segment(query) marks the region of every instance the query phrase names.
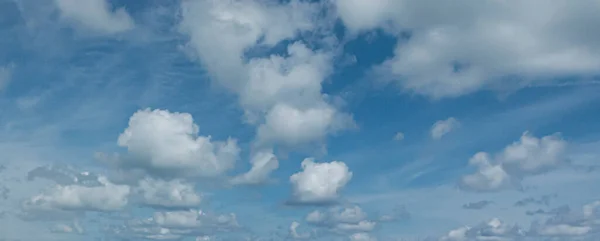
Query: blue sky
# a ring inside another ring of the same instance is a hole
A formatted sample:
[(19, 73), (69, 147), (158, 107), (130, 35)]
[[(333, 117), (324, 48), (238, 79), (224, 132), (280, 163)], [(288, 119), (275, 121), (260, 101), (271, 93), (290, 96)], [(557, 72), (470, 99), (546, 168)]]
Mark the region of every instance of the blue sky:
[(600, 136), (600, 30), (597, 1), (492, 1), (324, 0), (320, 1), (222, 0), (135, 1), (131, 0), (0, 0), (0, 240), (410, 240), (471, 241), (494, 240), (598, 240), (600, 229), (600, 195), (597, 191)]

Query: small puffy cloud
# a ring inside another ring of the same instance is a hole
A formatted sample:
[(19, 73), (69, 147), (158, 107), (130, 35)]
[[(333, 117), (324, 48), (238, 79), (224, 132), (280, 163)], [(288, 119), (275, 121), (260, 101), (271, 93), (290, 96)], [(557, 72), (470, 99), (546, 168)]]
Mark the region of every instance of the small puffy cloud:
[(158, 179), (146, 178), (139, 181), (138, 187), (136, 188), (136, 192), (140, 194), (143, 203), (150, 206), (168, 208), (191, 208), (196, 207), (201, 203), (202, 198), (196, 191), (193, 184), (184, 182), (184, 181), (178, 179), (174, 180), (166, 181)]
[(503, 152), (498, 156), (499, 160), (507, 170), (525, 174), (534, 174), (552, 169), (566, 162), (566, 155), (565, 155), (567, 144), (558, 134), (551, 135), (540, 138), (533, 137), (530, 132), (526, 132), (521, 136), (520, 140), (506, 147)]
[(468, 203), (463, 205), (462, 207), (465, 209), (470, 209), (479, 210), (484, 208), (488, 206), (493, 203), (492, 201), (484, 200), (481, 201)]
[(439, 140), (445, 135), (449, 133), (460, 126), (460, 122), (456, 119), (453, 117), (451, 117), (445, 120), (440, 120), (434, 123), (430, 131), (431, 138), (435, 140)]
[(280, 143), (286, 146), (297, 146), (309, 143), (313, 141), (320, 141), (329, 133), (335, 133), (341, 130), (353, 127), (354, 123), (351, 116), (339, 112), (331, 106), (325, 105), (308, 108), (298, 108), (285, 104), (278, 104), (266, 114), (265, 123), (258, 128), (258, 141), (259, 145), (265, 145), (262, 143)]
[(491, 157), (486, 153), (481, 152), (476, 154), (475, 156), (470, 159), (469, 164), (477, 167), (478, 170), (473, 174), (463, 176), (461, 180), (461, 186), (465, 189), (477, 191), (493, 191), (505, 188), (510, 187), (512, 181), (509, 175), (500, 164), (494, 165), (491, 162)]
[(311, 158), (306, 158), (301, 165), (303, 170), (290, 176), (290, 182), (292, 183), (293, 195), (292, 203), (303, 204), (320, 204), (329, 203), (337, 201), (339, 193), (352, 178), (352, 174), (345, 163), (339, 161), (335, 161), (327, 163), (317, 163)]
[(124, 8), (119, 8), (115, 10), (111, 10), (110, 2), (106, 0), (54, 0), (55, 3), (59, 10), (62, 17), (80, 27), (101, 33), (112, 34), (126, 31), (132, 29), (134, 26), (134, 21)]
[(42, 210), (84, 211), (116, 211), (121, 209), (127, 205), (130, 192), (130, 187), (125, 185), (117, 185), (110, 182), (104, 177), (99, 177), (97, 181), (101, 184), (97, 186), (65, 185), (58, 185), (46, 191), (27, 200), (23, 204), (23, 209), (27, 212)]
[(275, 170), (279, 167), (279, 162), (276, 156), (272, 153), (272, 149), (267, 151), (260, 151), (254, 154), (250, 162), (252, 166), (251, 170), (245, 173), (240, 175), (233, 178), (230, 182), (235, 185), (252, 184), (260, 184), (268, 181), (270, 173)]
[(404, 140), (405, 136), (404, 133), (400, 132), (398, 132), (394, 135), (393, 140), (397, 141), (401, 141)]
[(240, 150), (235, 140), (231, 139), (224, 142), (212, 141), (210, 136), (198, 136), (199, 128), (193, 121), (192, 115), (185, 113), (174, 113), (164, 110), (156, 110), (144, 109), (133, 114), (129, 121), (129, 125), (118, 138), (118, 145), (127, 148), (129, 156), (119, 159), (116, 164), (121, 167), (142, 169), (152, 174), (173, 177), (216, 177), (233, 168), (239, 156)]
[(526, 131), (521, 137), (519, 141), (513, 143), (508, 146), (500, 153), (493, 157), (489, 154), (484, 152), (477, 153), (469, 160), (469, 164), (477, 168), (476, 173), (463, 176), (461, 180), (461, 187), (472, 190), (479, 191), (493, 191), (507, 188), (518, 183), (519, 180), (528, 175), (534, 175), (554, 169), (567, 162), (565, 154), (567, 143), (556, 134), (537, 138)]

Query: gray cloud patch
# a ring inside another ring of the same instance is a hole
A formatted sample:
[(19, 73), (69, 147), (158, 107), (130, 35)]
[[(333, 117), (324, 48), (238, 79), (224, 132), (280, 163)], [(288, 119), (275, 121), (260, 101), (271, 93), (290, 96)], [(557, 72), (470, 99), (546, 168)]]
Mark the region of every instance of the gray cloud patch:
[(531, 205), (543, 205), (548, 206), (550, 203), (551, 199), (555, 198), (558, 196), (555, 194), (551, 194), (553, 195), (544, 195), (538, 198), (531, 197), (520, 200), (516, 202), (515, 202), (514, 206), (521, 207)]
[(492, 201), (484, 200), (481, 201), (468, 203), (463, 205), (462, 207), (465, 209), (475, 209), (477, 210), (482, 209), (493, 203)]

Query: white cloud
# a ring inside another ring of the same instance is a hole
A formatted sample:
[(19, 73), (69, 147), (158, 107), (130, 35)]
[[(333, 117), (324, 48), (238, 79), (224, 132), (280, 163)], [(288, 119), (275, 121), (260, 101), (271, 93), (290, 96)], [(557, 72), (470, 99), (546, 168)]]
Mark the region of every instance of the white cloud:
[(326, 136), (355, 126), (352, 116), (341, 112), (327, 101), (327, 97), (322, 92), (322, 83), (331, 72), (334, 55), (329, 51), (316, 51), (300, 41), (291, 42), (286, 48), (286, 54), (274, 54), (265, 57), (258, 53), (245, 53), (255, 47), (272, 47), (284, 40), (291, 40), (301, 32), (312, 30), (322, 27), (314, 21), (319, 18), (321, 3), (311, 3), (304, 1), (293, 1), (283, 4), (273, 4), (267, 1), (225, 1), (209, 0), (207, 1), (182, 1), (182, 18), (179, 30), (190, 37), (189, 47), (215, 82), (235, 93), (239, 96), (240, 105), (244, 109), (246, 121), (257, 126), (257, 135), (255, 139), (255, 147), (259, 149), (270, 149), (276, 145), (292, 148), (323, 142)]
[(53, 0), (60, 11), (62, 17), (74, 22), (77, 25), (99, 32), (111, 34), (126, 31), (131, 29), (135, 26), (133, 20), (123, 7), (112, 11), (110, 4), (107, 0)]
[(41, 194), (35, 196), (24, 202), (23, 205), (24, 211), (28, 212), (40, 210), (51, 210), (78, 211), (76, 210), (87, 211), (116, 211), (121, 209), (127, 205), (130, 191), (130, 187), (125, 185), (117, 185), (110, 182), (104, 177), (99, 177), (98, 182), (102, 185), (98, 186), (63, 185), (58, 185)]
[(140, 193), (144, 204), (161, 207), (172, 208), (191, 208), (196, 207), (201, 203), (202, 198), (195, 190), (193, 184), (185, 182), (179, 179), (168, 181), (158, 179), (146, 178), (139, 181), (139, 185), (136, 191)]
[(234, 167), (240, 151), (235, 140), (229, 139), (225, 142), (218, 142), (212, 141), (210, 136), (198, 136), (199, 127), (193, 122), (192, 116), (187, 113), (174, 113), (164, 110), (156, 110), (144, 109), (133, 114), (129, 121), (129, 125), (118, 139), (119, 146), (127, 148), (130, 157), (119, 160), (118, 164), (124, 167), (140, 168), (157, 175), (178, 176), (190, 176), (213, 177), (218, 176)]
[(278, 104), (271, 109), (266, 116), (265, 123), (258, 128), (258, 139), (259, 143), (281, 143), (288, 146), (295, 146), (307, 143), (317, 140), (321, 140), (329, 133), (334, 133), (340, 130), (353, 126), (353, 122), (351, 117), (337, 112), (332, 106), (326, 106), (304, 109), (300, 109), (284, 104)]
[[(335, 3), (341, 19), (351, 31), (369, 30), (379, 27), (399, 36), (409, 31), (410, 38), (399, 40), (394, 52), (395, 56), (384, 63), (379, 69), (386, 78), (394, 79), (403, 89), (436, 98), (457, 96), (480, 90), (510, 85), (516, 88), (522, 87), (532, 83), (556, 80), (556, 76), (575, 76), (590, 77), (597, 73), (600, 62), (600, 46), (597, 41), (599, 34), (589, 34), (588, 28), (579, 28), (592, 23), (591, 28), (597, 28), (600, 17), (592, 10), (600, 7), (596, 0), (573, 1), (563, 0), (548, 3), (544, 1), (489, 1), (463, 0), (451, 3), (438, 0), (422, 1), (392, 0), (380, 0), (364, 2), (357, 0), (336, 0)], [(512, 76), (520, 76), (515, 79), (508, 79)]]
[(251, 170), (246, 173), (240, 175), (235, 177), (230, 182), (235, 185), (250, 184), (257, 184), (262, 183), (268, 180), (270, 173), (275, 170), (279, 167), (279, 163), (277, 157), (272, 153), (272, 149), (267, 151), (261, 151), (254, 154), (250, 162), (251, 162), (252, 166)]
[(493, 159), (488, 153), (482, 152), (478, 153), (469, 160), (470, 165), (477, 167), (476, 173), (464, 176), (461, 181), (462, 187), (468, 189), (479, 191), (493, 191), (509, 187), (525, 176), (537, 174), (554, 169), (566, 163), (566, 151), (567, 143), (556, 134), (537, 138), (526, 131), (520, 138), (520, 140), (509, 145)]
[(491, 157), (486, 153), (480, 152), (475, 155), (469, 160), (469, 164), (477, 167), (477, 172), (473, 174), (465, 175), (461, 181), (464, 188), (477, 191), (493, 191), (509, 187), (511, 183), (511, 178), (509, 175), (499, 163), (495, 165), (491, 163)]
[(535, 173), (554, 168), (564, 163), (566, 160), (565, 151), (566, 153), (567, 143), (557, 134), (537, 138), (530, 133), (526, 132), (521, 136), (520, 140), (506, 147), (499, 157), (501, 163), (508, 169), (516, 169), (520, 172), (531, 173)]
[(460, 122), (456, 119), (452, 117), (449, 118), (445, 120), (440, 120), (434, 123), (431, 129), (431, 135), (432, 139), (436, 140), (440, 140), (443, 136), (449, 133), (460, 126)]
[(293, 174), (290, 178), (293, 188), (293, 194), (294, 202), (301, 203), (323, 203), (334, 202), (337, 200), (339, 193), (350, 180), (352, 175), (345, 163), (337, 161), (329, 162), (331, 163), (315, 163), (314, 159), (308, 158), (301, 163), (303, 171)]
[(334, 207), (324, 211), (317, 210), (310, 213), (306, 216), (305, 221), (310, 224), (318, 227), (325, 228), (330, 231), (339, 234), (345, 235), (350, 233), (369, 232), (374, 231), (377, 222), (368, 220), (368, 215), (358, 206), (352, 206), (350, 207)]

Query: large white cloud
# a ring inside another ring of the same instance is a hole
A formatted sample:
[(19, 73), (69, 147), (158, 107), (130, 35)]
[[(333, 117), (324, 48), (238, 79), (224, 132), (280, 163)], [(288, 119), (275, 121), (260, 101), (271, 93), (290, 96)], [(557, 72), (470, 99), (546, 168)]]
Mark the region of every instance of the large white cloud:
[(557, 134), (537, 138), (528, 132), (524, 132), (518, 141), (509, 145), (500, 153), (493, 157), (490, 154), (483, 152), (478, 153), (469, 160), (469, 164), (476, 167), (477, 171), (473, 174), (465, 175), (461, 180), (461, 186), (466, 189), (481, 191), (494, 191), (510, 187), (518, 182), (522, 178), (528, 175), (533, 175), (554, 169), (567, 163), (566, 156), (567, 142)]
[(353, 174), (349, 170), (345, 163), (337, 161), (326, 163), (315, 163), (313, 158), (306, 158), (301, 165), (303, 170), (290, 176), (290, 182), (292, 183), (293, 193), (293, 202), (301, 204), (304, 203), (327, 203), (337, 201), (340, 192), (350, 180)]
[(129, 121), (129, 125), (118, 138), (118, 145), (127, 148), (129, 156), (118, 160), (117, 164), (126, 167), (143, 169), (149, 172), (160, 175), (186, 177), (190, 176), (213, 177), (220, 175), (234, 167), (235, 163), (238, 158), (240, 150), (234, 139), (229, 139), (225, 142), (218, 142), (212, 141), (210, 136), (198, 136), (199, 128), (193, 121), (192, 115), (185, 113), (174, 113), (164, 110), (156, 110), (144, 109), (133, 114)]
[(134, 22), (130, 15), (126, 12), (124, 8), (119, 8), (113, 11), (111, 8), (110, 3), (106, 0), (53, 0), (60, 11), (62, 17), (72, 22), (76, 25), (96, 32), (112, 34), (129, 30), (134, 27)]
[(386, 78), (394, 79), (403, 89), (436, 98), (457, 96), (483, 89), (510, 86), (515, 89), (532, 83), (553, 82), (558, 77), (569, 77), (574, 76), (589, 77), (597, 74), (600, 66), (600, 45), (597, 41), (600, 36), (596, 30), (600, 28), (600, 16), (594, 11), (600, 7), (600, 2), (593, 0), (572, 1), (566, 0), (549, 2), (540, 0), (530, 1), (488, 1), (464, 0), (449, 2), (441, 0), (412, 1), (404, 0), (375, 0), (371, 1), (349, 0), (334, 0), (340, 17), (350, 31), (362, 31), (378, 28), (383, 28), (399, 36), (411, 35), (408, 39), (400, 37), (392, 58), (385, 62), (379, 69)]
[[(292, 1), (282, 4), (277, 4), (273, 1), (264, 1), (209, 0), (205, 1), (182, 1), (182, 18), (179, 30), (190, 37), (188, 46), (215, 82), (237, 94), (241, 105), (245, 112), (246, 121), (257, 126), (255, 148), (259, 149), (258, 155), (276, 145), (291, 148), (323, 142), (327, 134), (335, 133), (341, 130), (354, 127), (354, 123), (351, 116), (340, 111), (327, 101), (327, 97), (322, 92), (322, 83), (331, 72), (334, 55), (331, 51), (320, 51), (312, 49), (300, 41), (291, 41), (286, 48), (286, 53), (264, 56), (260, 50), (253, 53), (247, 53), (255, 47), (268, 49), (285, 40), (293, 40), (300, 32), (314, 30), (322, 27), (314, 21), (319, 18), (321, 3), (311, 3), (304, 1)], [(254, 166), (248, 175), (253, 175), (260, 166)], [(256, 160), (261, 157), (253, 157), (249, 160)], [(255, 165), (261, 162), (251, 162)]]

